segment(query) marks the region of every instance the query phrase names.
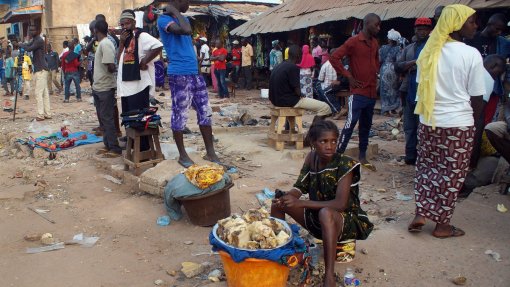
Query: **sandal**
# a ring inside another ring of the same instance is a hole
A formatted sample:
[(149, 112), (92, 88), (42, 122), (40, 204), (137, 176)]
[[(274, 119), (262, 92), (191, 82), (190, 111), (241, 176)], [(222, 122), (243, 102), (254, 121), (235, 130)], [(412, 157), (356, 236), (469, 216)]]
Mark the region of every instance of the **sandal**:
[(450, 225), (450, 232), (448, 235), (438, 236), (434, 234), (435, 232), (432, 233), (433, 236), (437, 238), (442, 239), (453, 237), (459, 237), (465, 235), (465, 233), (463, 230), (452, 225), (451, 227)]
[(43, 121), (46, 119), (43, 117), (36, 117), (35, 120), (38, 121)]
[(378, 171), (377, 170), (377, 168), (373, 165), (370, 163), (362, 163), (362, 165), (363, 167), (368, 169), (374, 172)]
[(408, 227), (408, 232), (413, 233), (417, 233), (422, 231), (422, 227), (426, 224), (418, 223), (411, 223)]
[(185, 168), (188, 168), (192, 166), (193, 164), (194, 166), (194, 162), (192, 161), (184, 161), (178, 160), (178, 163)]

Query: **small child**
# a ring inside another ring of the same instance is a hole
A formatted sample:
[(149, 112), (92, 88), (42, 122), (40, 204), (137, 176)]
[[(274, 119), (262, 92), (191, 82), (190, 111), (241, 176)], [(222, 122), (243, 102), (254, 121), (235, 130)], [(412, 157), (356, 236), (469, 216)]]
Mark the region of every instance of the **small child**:
[[(18, 76), (18, 89), (19, 93), (24, 95), (25, 100), (29, 100), (29, 98), (31, 87), (30, 83), (31, 79), (32, 69), (33, 67), (31, 59), (28, 55), (25, 54), (23, 59), (22, 68), (22, 74)], [(18, 58), (17, 56), (14, 60), (14, 68), (18, 68)]]

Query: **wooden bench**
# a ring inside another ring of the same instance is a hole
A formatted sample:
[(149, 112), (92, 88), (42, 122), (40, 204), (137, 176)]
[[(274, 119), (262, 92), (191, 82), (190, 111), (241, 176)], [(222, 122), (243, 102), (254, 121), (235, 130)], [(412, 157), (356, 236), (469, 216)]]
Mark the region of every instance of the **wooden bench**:
[[(270, 111), (271, 117), (271, 121), (270, 128), (268, 132), (269, 145), (275, 146), (275, 149), (280, 151), (284, 149), (285, 142), (295, 143), (296, 149), (303, 149), (304, 135), (302, 117), (304, 113), (303, 109), (284, 107), (271, 107)], [(288, 121), (290, 128), (289, 130), (285, 130), (285, 125)]]
[[(164, 159), (159, 140), (159, 128), (148, 128), (142, 131), (131, 128), (126, 128), (127, 143), (126, 148), (126, 152), (124, 158), (124, 170), (128, 171), (131, 166), (134, 170), (136, 176), (140, 175), (140, 168), (147, 166), (154, 166), (163, 161)], [(145, 136), (148, 136), (150, 149), (146, 151), (140, 151), (141, 137)]]

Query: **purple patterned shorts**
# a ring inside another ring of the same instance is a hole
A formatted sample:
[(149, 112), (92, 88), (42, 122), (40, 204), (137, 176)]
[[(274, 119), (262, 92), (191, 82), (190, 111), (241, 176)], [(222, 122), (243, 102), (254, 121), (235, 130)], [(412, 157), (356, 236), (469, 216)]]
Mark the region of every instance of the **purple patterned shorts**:
[(169, 84), (171, 92), (172, 102), (171, 129), (175, 131), (184, 131), (188, 117), (188, 110), (192, 105), (197, 114), (198, 121), (198, 125), (203, 126), (211, 126), (212, 122), (212, 111), (208, 102), (208, 94), (205, 81), (201, 75), (169, 75)]

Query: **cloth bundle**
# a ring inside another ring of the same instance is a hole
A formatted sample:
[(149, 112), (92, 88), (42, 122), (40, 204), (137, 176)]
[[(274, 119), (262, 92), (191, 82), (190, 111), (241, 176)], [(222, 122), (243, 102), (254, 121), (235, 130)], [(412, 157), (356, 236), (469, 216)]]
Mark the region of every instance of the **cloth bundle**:
[(121, 114), (122, 120), (122, 124), (123, 126), (140, 130), (144, 130), (148, 128), (156, 128), (160, 125), (162, 128), (161, 120), (160, 116), (156, 114), (158, 109), (157, 107), (152, 107), (126, 112)]

